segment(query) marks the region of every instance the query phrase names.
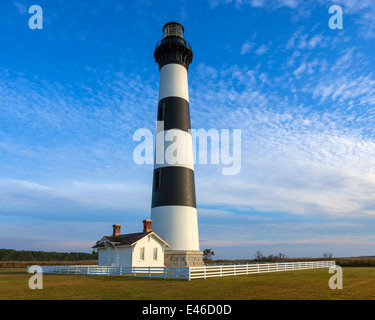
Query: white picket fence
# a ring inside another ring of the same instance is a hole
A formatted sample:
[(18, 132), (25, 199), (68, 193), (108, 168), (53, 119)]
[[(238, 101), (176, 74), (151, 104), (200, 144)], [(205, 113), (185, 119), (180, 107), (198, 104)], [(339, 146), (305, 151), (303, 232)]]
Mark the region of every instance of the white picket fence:
[(227, 265), (215, 266), (194, 267), (190, 267), (189, 280), (194, 279), (202, 278), (230, 276), (243, 275), (258, 273), (277, 272), (282, 271), (301, 270), (305, 269), (326, 268), (335, 267), (335, 261), (311, 261), (309, 262), (296, 262), (274, 263), (250, 264)]
[[(166, 279), (183, 279), (188, 280), (215, 277), (245, 275), (257, 273), (261, 273), (285, 271), (335, 267), (335, 261), (312, 261), (308, 262), (296, 262), (274, 263), (249, 264), (227, 265), (222, 265), (195, 267), (124, 267), (126, 266), (115, 267), (91, 265), (49, 266), (41, 266), (43, 273), (54, 274), (76, 274), (93, 275), (142, 277)], [(29, 271), (29, 265), (26, 270)]]
[[(127, 267), (123, 266), (115, 267), (108, 266), (88, 265), (66, 265), (68, 266), (60, 265), (61, 266), (55, 265), (57, 266), (41, 266), (43, 273), (54, 274), (73, 274), (94, 275), (117, 276), (142, 277), (156, 278), (171, 279), (171, 278), (178, 279), (189, 279), (189, 267)], [(29, 266), (28, 265), (27, 270), (28, 272)]]

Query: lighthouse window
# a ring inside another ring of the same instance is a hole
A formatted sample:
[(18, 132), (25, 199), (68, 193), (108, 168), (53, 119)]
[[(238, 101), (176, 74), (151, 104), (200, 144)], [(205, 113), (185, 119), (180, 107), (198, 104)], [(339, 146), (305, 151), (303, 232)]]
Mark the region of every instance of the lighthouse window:
[(158, 113), (157, 120), (160, 121), (164, 121), (165, 105), (165, 103), (162, 104), (162, 105), (158, 107)]
[(164, 35), (165, 37), (170, 36), (176, 36), (183, 37), (183, 30), (181, 26), (177, 24), (171, 24), (167, 26), (166, 27), (164, 31)]
[(154, 189), (155, 191), (159, 191), (161, 187), (161, 169), (156, 169), (154, 173)]

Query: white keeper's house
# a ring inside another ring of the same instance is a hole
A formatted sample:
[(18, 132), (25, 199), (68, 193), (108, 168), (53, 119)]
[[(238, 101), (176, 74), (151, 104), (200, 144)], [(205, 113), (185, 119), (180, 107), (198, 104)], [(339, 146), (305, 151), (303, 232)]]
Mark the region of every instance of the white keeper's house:
[(97, 241), (95, 246), (91, 247), (98, 250), (98, 266), (105, 266), (148, 267), (164, 267), (164, 254), (165, 248), (169, 248), (171, 246), (151, 229), (152, 220), (143, 220), (143, 232), (126, 234), (121, 234), (121, 225), (117, 224), (113, 224), (113, 232), (112, 236), (104, 236), (101, 240)]

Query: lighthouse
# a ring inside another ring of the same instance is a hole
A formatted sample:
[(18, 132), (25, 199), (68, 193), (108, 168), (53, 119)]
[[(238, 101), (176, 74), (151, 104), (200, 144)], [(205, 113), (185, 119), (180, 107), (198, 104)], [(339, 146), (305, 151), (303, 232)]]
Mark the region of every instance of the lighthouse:
[(151, 217), (153, 224), (153, 230), (172, 246), (165, 253), (165, 266), (196, 266), (203, 265), (202, 253), (199, 249), (198, 220), (197, 215), (193, 158), (192, 138), (191, 134), (188, 83), (188, 70), (193, 58), (193, 53), (190, 45), (184, 38), (184, 29), (182, 25), (176, 22), (169, 22), (163, 28), (164, 37), (157, 43), (154, 53), (155, 60), (158, 64), (160, 73), (160, 79), (159, 96), (157, 112), (157, 121), (152, 194)]

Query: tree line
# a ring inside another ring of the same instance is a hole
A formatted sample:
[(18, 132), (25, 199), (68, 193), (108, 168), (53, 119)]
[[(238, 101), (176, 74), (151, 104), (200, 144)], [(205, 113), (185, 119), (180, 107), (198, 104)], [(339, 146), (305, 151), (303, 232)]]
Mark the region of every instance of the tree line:
[(286, 254), (280, 253), (276, 255), (271, 254), (267, 256), (263, 255), (261, 251), (259, 250), (257, 250), (254, 256), (256, 262), (282, 262), (286, 260), (288, 258)]
[[(254, 259), (241, 259), (241, 261), (248, 262), (279, 262), (292, 261), (297, 259), (302, 260), (317, 260), (320, 258), (289, 258), (286, 254), (282, 253), (281, 252), (277, 254), (263, 255), (263, 253), (259, 250), (257, 250), (254, 256)], [(211, 262), (213, 257), (215, 254), (213, 250), (208, 248), (203, 251), (203, 260), (207, 262)], [(322, 258), (326, 260), (326, 259), (331, 260), (333, 259), (333, 254), (331, 253), (323, 253)], [(231, 260), (217, 260), (218, 262), (229, 261)], [(238, 261), (240, 260), (236, 260), (234, 261)]]
[(98, 260), (98, 253), (93, 250), (92, 253), (74, 252), (54, 252), (34, 251), (7, 249), (0, 249), (0, 261), (69, 261), (92, 260)]

